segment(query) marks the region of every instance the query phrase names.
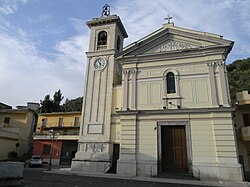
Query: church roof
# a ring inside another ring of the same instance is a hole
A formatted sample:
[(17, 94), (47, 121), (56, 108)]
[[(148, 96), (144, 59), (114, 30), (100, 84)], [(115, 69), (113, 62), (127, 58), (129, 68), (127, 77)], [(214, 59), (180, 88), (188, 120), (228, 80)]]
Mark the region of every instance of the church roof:
[(217, 47), (222, 47), (227, 48), (226, 55), (229, 53), (234, 43), (234, 42), (229, 40), (223, 39), (223, 37), (219, 35), (210, 33), (197, 31), (183, 28), (174, 26), (173, 23), (163, 24), (163, 27), (150, 34), (135, 42), (125, 47), (122, 52), (116, 55), (116, 58), (122, 58), (126, 56), (145, 55), (153, 54), (158, 53), (169, 53), (201, 49), (205, 49)]

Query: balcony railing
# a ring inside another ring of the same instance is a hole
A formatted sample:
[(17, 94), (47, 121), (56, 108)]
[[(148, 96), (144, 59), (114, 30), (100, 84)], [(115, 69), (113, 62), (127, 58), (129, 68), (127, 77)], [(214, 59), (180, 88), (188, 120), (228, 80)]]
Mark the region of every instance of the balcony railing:
[[(79, 135), (79, 131), (68, 131), (70, 132), (61, 131), (63, 132), (60, 131), (56, 132), (56, 133), (61, 136), (64, 135)], [(49, 131), (44, 131), (46, 132), (37, 132), (33, 135), (50, 135)]]
[(247, 127), (242, 127), (241, 130), (242, 140), (245, 141), (250, 141), (250, 126), (245, 126)]
[[(73, 131), (65, 132), (67, 131), (60, 132), (62, 131), (57, 131), (56, 134), (55, 138), (59, 140), (77, 140), (79, 137), (79, 131)], [(50, 131), (45, 131), (43, 132), (36, 132), (34, 135), (34, 139), (50, 140), (52, 138), (50, 133), (48, 132)]]
[(38, 122), (37, 127), (43, 127), (44, 129), (53, 128), (78, 128), (80, 127), (80, 123), (69, 122), (57, 123), (59, 122), (55, 122), (51, 123), (46, 123), (45, 125), (41, 123), (39, 123)]

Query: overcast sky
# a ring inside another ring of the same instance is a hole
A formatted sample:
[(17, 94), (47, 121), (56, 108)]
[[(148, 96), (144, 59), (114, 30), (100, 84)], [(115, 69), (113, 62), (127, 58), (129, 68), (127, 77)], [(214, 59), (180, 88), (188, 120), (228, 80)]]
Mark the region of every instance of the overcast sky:
[(13, 106), (20, 105), (24, 105), (28, 102), (39, 102), (47, 94), (53, 95), (60, 88), (65, 98), (72, 99), (83, 95), (83, 89), (84, 83), (86, 58), (85, 53), (88, 49), (89, 30), (85, 23), (95, 17), (100, 17), (103, 5), (107, 2), (111, 7), (111, 14), (116, 14), (120, 16), (127, 31), (129, 36), (125, 41), (125, 46), (160, 28), (165, 22), (164, 18), (169, 14), (174, 17), (173, 21), (176, 26), (222, 35), (227, 39), (235, 41), (235, 45), (228, 58), (226, 63), (230, 63), (235, 60), (250, 57), (250, 0), (135, 0), (28, 0), (0, 0), (0, 101)]

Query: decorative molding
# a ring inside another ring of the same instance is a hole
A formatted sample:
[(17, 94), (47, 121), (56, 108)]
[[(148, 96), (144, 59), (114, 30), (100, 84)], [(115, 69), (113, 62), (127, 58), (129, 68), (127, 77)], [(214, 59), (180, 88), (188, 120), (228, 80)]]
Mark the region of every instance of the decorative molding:
[(223, 62), (210, 62), (206, 64), (208, 65), (206, 66), (211, 67), (216, 67), (216, 66), (220, 67), (224, 67), (225, 65), (225, 63)]
[[(219, 112), (228, 112), (230, 113), (234, 111), (235, 109), (232, 107), (220, 107), (222, 108), (216, 107), (212, 107), (214, 108), (195, 108), (175, 109), (163, 110), (165, 109), (153, 110), (137, 110), (137, 113), (140, 115), (159, 114), (186, 114), (197, 113), (201, 114), (202, 113)], [(122, 112), (117, 112), (120, 116), (121, 114), (125, 115), (126, 114), (124, 113), (128, 111), (120, 111)]]
[(217, 65), (219, 68), (222, 67), (224, 68), (225, 63), (223, 62), (218, 62)]
[(95, 143), (94, 146), (94, 152), (103, 152), (103, 144), (97, 143)]
[(139, 111), (140, 110), (130, 110), (124, 111), (126, 110), (120, 110), (122, 111), (117, 111), (115, 112), (119, 115), (138, 115)]
[(207, 66), (210, 68), (215, 67), (216, 63), (214, 62), (209, 62), (211, 63), (207, 63)]
[(129, 74), (129, 70), (123, 70), (123, 74), (125, 75)]
[(131, 69), (133, 70), (129, 70), (129, 71), (131, 74), (135, 74), (137, 71), (137, 69)]
[(172, 40), (168, 40), (167, 42), (156, 47), (155, 47), (152, 49), (146, 52), (147, 53), (156, 53), (170, 51), (181, 50), (193, 48), (198, 48), (198, 46), (196, 46), (189, 44), (184, 43), (177, 41)]
[(103, 144), (101, 143), (86, 143), (85, 149), (84, 152), (103, 152)]
[(123, 70), (123, 73), (124, 75), (129, 74), (133, 74), (137, 73), (138, 70), (136, 68), (134, 69), (129, 69)]
[(88, 124), (88, 128), (87, 131), (88, 129), (87, 133), (90, 134), (102, 134), (103, 130), (103, 125), (101, 124)]

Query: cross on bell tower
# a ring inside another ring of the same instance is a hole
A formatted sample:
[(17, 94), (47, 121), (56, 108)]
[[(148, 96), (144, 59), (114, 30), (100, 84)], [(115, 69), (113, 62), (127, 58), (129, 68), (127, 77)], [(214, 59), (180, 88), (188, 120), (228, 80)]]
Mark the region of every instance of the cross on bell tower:
[(110, 6), (107, 4), (106, 4), (103, 6), (102, 17), (105, 17), (110, 16)]

